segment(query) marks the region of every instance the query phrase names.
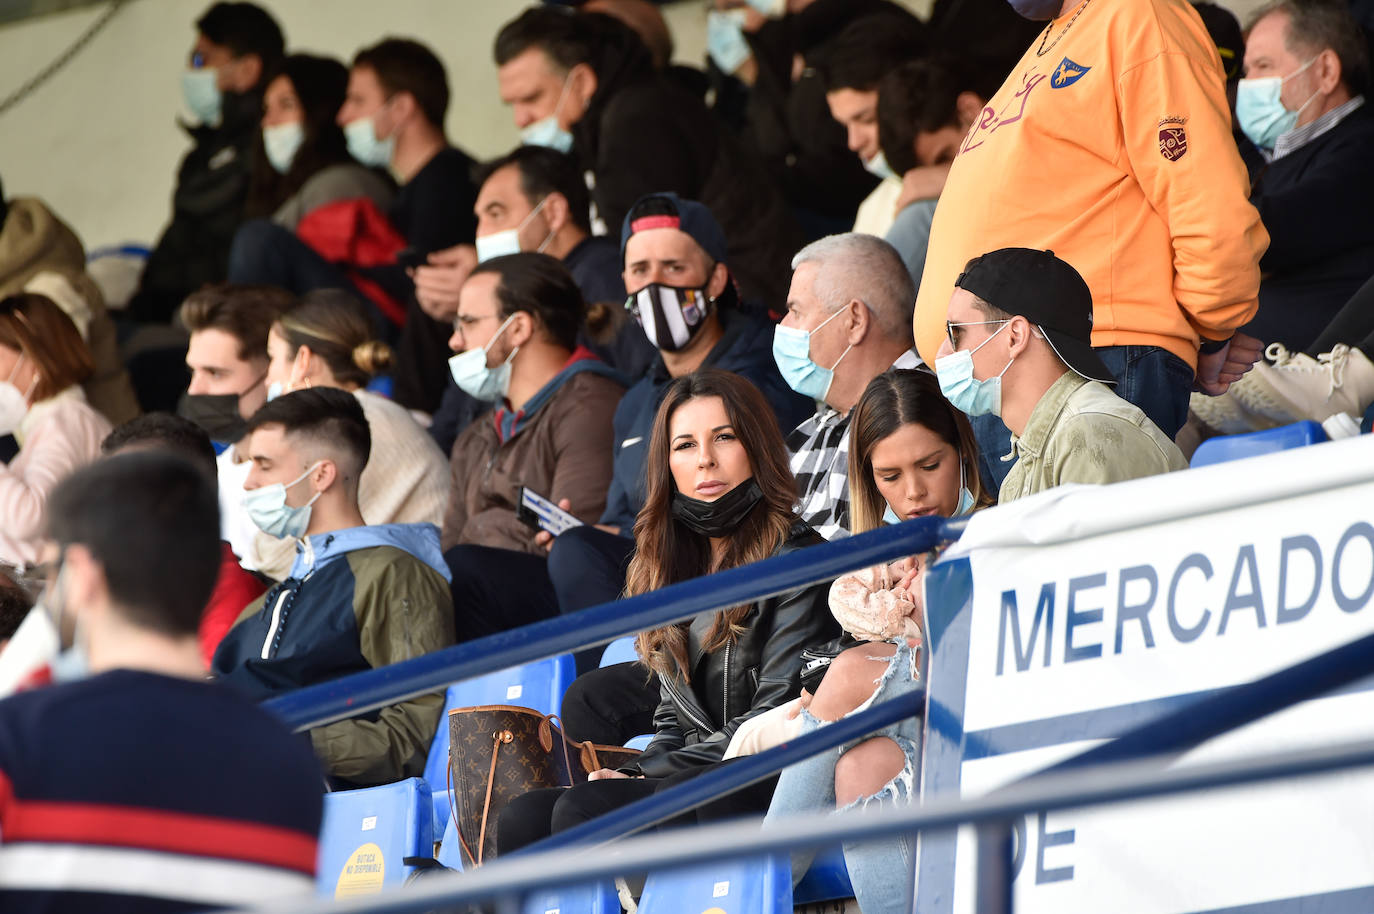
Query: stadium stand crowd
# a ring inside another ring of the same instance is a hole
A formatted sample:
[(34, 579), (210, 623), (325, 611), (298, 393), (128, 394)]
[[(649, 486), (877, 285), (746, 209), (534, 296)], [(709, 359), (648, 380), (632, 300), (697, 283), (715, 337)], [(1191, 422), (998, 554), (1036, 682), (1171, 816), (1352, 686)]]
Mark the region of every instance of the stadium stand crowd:
[[(530, 6), (492, 35), (490, 66), (523, 143), (479, 165), (444, 132), (451, 78), (432, 49), (442, 36), (381, 37), (345, 62), (297, 52), (264, 5), (217, 1), (199, 17), (182, 84), (193, 122), (167, 222), (128, 301), (106, 301), (74, 232), (38, 197), (0, 198), (0, 686), (0, 899), (4, 911), (191, 911), (310, 891), (324, 793), (422, 777), (445, 703), (436, 692), (292, 736), (256, 702), (298, 688), (911, 518), (962, 515), (1069, 483), (1103, 484), (1183, 470), (1200, 440), (1310, 419), (1345, 430), (1374, 413), (1374, 109), (1370, 109), (1369, 5), (1336, 0), (1272, 0), (1245, 27), (1219, 5), (1170, 0), (936, 0), (928, 21), (887, 0), (711, 0), (706, 61), (677, 64), (664, 16), (647, 0)], [(919, 686), (925, 556), (918, 556), (637, 635), (637, 660), (602, 667), (585, 651), (561, 707), (569, 737), (610, 746), (652, 733), (643, 753), (578, 785), (517, 796), (491, 825), (496, 854), (509, 852)], [(913, 718), (661, 826), (753, 813), (773, 824), (799, 812), (915, 801), (922, 726)], [(843, 848), (858, 905), (867, 914), (902, 911), (912, 845), (904, 838)], [(540, 525), (526, 497), (548, 501), (567, 523)]]

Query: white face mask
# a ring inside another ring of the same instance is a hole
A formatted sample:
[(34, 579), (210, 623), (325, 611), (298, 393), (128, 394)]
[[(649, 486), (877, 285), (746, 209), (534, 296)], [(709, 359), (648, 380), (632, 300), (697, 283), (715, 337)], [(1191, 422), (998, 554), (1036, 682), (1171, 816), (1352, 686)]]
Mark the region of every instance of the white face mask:
[(307, 478), (320, 465), (318, 461), (288, 484), (276, 483), (251, 490), (245, 490), (242, 504), (250, 518), (264, 533), (281, 539), (295, 539), (303, 536), (308, 528), (313, 505), (323, 492), (316, 492), (306, 504), (298, 507), (286, 505), (287, 491)]
[[(546, 196), (516, 227), (496, 232), (483, 236), (477, 236), (475, 240), (477, 255), (479, 263), (501, 256), (521, 253), (519, 233), (542, 209), (547, 200)], [(551, 241), (555, 233), (551, 229), (543, 242), (536, 248), (535, 253), (542, 253)]]
[(574, 143), (574, 138), (571, 132), (561, 126), (558, 116), (568, 93), (571, 76), (570, 72), (565, 79), (553, 113), (524, 127), (520, 132), (523, 145), (534, 145), (552, 148), (563, 153), (569, 153)]
[(31, 381), (27, 392), (21, 392), (13, 382), (19, 367), (25, 357), (22, 353), (11, 371), (9, 378), (0, 384), (0, 435), (9, 435), (18, 429), (30, 407), (28, 399), (37, 383), (36, 373)]
[(288, 172), (305, 138), (303, 126), (299, 121), (264, 127), (262, 131), (265, 155), (274, 170), (281, 174)]
[(484, 347), (466, 350), (451, 357), (449, 361), (450, 370), (455, 382), (464, 392), (480, 401), (492, 403), (500, 402), (509, 392), (513, 360), (519, 350), (518, 345), (501, 364), (492, 369), (487, 366), (488, 351), (515, 317), (513, 313), (503, 322)]

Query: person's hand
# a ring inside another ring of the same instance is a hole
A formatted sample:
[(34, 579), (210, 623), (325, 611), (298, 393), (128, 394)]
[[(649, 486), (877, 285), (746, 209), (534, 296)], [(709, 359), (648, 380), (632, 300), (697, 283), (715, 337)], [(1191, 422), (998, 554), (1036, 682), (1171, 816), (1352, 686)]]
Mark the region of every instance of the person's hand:
[[(550, 550), (553, 544), (555, 538), (553, 534), (544, 530), (539, 530), (535, 535), (534, 540), (537, 546), (541, 547), (546, 551)], [(571, 513), (571, 501), (565, 498), (560, 500), (556, 503), (560, 509)]]
[(898, 592), (903, 592), (914, 599), (919, 591), (913, 590), (917, 585), (924, 571), (925, 565), (924, 556), (908, 558), (909, 566), (893, 589)]
[(907, 206), (917, 201), (938, 198), (943, 191), (950, 169), (949, 163), (914, 168), (906, 172), (902, 177), (902, 189), (894, 212), (899, 212)]
[(631, 776), (624, 773), (613, 769), (602, 768), (588, 773), (588, 781), (594, 781), (608, 779), (629, 779)]
[(803, 688), (796, 703), (787, 713), (787, 720), (796, 719), (803, 710), (809, 708), (813, 697), (812, 693)]
[(429, 253), (427, 264), (413, 269), (410, 273), (415, 285), (416, 299), (425, 313), (436, 320), (451, 321), (457, 314), (459, 294), (469, 275), (478, 263), (475, 246), (467, 244), (460, 245)]
[(1249, 371), (1262, 355), (1263, 345), (1260, 340), (1238, 332), (1223, 348), (1214, 353), (1206, 354), (1199, 352), (1195, 386), (1198, 391), (1211, 396), (1223, 395), (1232, 384), (1238, 381)]

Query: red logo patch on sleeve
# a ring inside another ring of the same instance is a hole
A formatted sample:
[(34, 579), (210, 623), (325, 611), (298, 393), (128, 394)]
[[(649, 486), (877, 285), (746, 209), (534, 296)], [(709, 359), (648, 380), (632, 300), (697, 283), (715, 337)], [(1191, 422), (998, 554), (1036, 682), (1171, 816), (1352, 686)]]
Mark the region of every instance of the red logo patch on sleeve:
[(1188, 151), (1188, 144), (1185, 125), (1187, 119), (1170, 117), (1162, 120), (1159, 125), (1160, 129), (1158, 133), (1160, 153), (1167, 161), (1176, 161), (1182, 158)]

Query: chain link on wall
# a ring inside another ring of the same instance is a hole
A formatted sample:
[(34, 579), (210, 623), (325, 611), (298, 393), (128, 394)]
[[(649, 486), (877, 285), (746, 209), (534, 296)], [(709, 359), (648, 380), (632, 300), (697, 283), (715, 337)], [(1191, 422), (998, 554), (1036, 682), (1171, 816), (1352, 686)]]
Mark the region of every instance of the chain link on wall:
[(112, 19), (126, 4), (129, 0), (112, 0), (104, 12), (69, 46), (47, 65), (36, 74), (0, 100), (0, 117), (26, 99), (64, 67), (76, 56), (105, 28)]

